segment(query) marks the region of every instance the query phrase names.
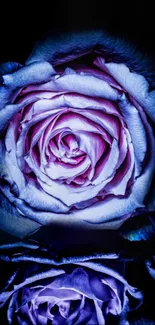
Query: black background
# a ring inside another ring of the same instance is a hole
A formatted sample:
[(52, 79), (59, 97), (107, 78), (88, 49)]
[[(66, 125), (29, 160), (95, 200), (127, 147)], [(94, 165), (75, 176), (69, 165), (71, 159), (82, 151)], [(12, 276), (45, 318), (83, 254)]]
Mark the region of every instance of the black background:
[(84, 30), (87, 28), (103, 28), (111, 32), (111, 33), (130, 40), (145, 52), (149, 53), (150, 55), (155, 56), (155, 46), (154, 17), (155, 15), (153, 5), (153, 1), (149, 0), (145, 1), (141, 0), (119, 1), (106, 0), (98, 1), (83, 0), (75, 1), (59, 1), (61, 0), (32, 2), (25, 1), (8, 3), (10, 2), (2, 3), (0, 17), (0, 62), (8, 61), (17, 61), (23, 63), (30, 53), (34, 43), (50, 29), (53, 33), (56, 30), (64, 31), (67, 30), (71, 31), (75, 29)]

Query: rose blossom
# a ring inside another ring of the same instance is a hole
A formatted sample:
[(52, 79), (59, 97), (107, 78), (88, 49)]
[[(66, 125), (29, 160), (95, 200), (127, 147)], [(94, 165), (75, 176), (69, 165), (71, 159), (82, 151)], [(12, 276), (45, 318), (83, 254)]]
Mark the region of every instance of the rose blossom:
[(21, 245), (16, 244), (8, 245), (9, 249), (15, 249), (14, 253), (9, 252), (9, 257), (4, 253), (1, 267), (10, 270), (8, 262), (11, 263), (12, 270), (9, 273), (8, 279), (2, 282), (1, 285), (5, 283), (0, 295), (0, 307), (4, 310), (3, 319), (7, 318), (8, 324), (30, 324), (34, 325), (61, 324), (76, 324), (103, 325), (107, 323), (109, 316), (112, 317), (112, 323), (115, 318), (115, 325), (119, 319), (121, 320), (119, 324), (125, 324), (130, 301), (137, 303), (132, 306), (135, 308), (141, 304), (143, 296), (140, 291), (128, 284), (124, 277), (125, 273), (125, 263), (117, 259), (117, 255), (111, 255), (97, 254), (94, 256), (83, 256), (63, 258), (59, 262), (51, 257), (48, 249), (48, 257), (43, 256), (43, 253), (37, 254), (29, 251), (29, 246), (35, 251), (38, 247), (31, 244), (26, 245), (26, 252), (24, 253), (17, 247)]
[[(149, 84), (145, 77), (130, 70), (127, 65), (107, 56), (106, 37), (99, 42), (101, 35), (97, 33), (90, 38), (82, 34), (58, 43), (47, 40), (36, 47), (23, 68), (15, 63), (3, 66), (1, 93), (0, 92), (1, 106), (0, 116), (1, 122), (1, 158), (0, 189), (15, 208), (14, 213), (17, 219), (26, 217), (32, 220), (33, 224), (28, 223), (26, 233), (36, 229), (40, 225), (47, 225), (53, 223), (69, 223), (89, 228), (91, 227), (116, 228), (138, 208), (142, 208), (151, 183), (155, 162), (153, 153), (154, 147), (154, 140), (149, 118), (154, 119), (155, 91), (149, 91)], [(4, 216), (3, 227), (12, 233), (22, 236), (21, 230), (15, 230), (11, 223), (11, 230), (6, 227)]]

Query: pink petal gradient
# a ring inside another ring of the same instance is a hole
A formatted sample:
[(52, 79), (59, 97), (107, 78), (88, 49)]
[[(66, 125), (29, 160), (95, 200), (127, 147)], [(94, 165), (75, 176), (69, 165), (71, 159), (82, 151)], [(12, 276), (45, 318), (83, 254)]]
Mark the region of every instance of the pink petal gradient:
[[(1, 89), (4, 99), (0, 113), (0, 117), (2, 121), (0, 129), (4, 137), (0, 140), (2, 169), (0, 173), (0, 177), (5, 179), (8, 185), (0, 186), (2, 192), (17, 209), (18, 213), (34, 221), (39, 224), (46, 225), (53, 223), (69, 223), (88, 228), (116, 228), (137, 209), (144, 206), (144, 201), (150, 186), (155, 164), (155, 159), (152, 154), (155, 143), (147, 113), (153, 119), (153, 109), (155, 102), (154, 91), (148, 92), (148, 84), (144, 77), (130, 71), (125, 65), (111, 62), (106, 63), (105, 59), (94, 52), (90, 66), (73, 62), (63, 66), (56, 66), (55, 71), (49, 62), (37, 62), (29, 64), (10, 74), (3, 76), (5, 86), (8, 91), (8, 97), (5, 101), (5, 90)], [(96, 311), (100, 316), (100, 305), (95, 305)]]

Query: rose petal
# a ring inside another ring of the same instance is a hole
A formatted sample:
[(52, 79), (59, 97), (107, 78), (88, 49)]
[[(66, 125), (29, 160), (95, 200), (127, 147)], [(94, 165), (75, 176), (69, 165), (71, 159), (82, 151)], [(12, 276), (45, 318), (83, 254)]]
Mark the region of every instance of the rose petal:
[(89, 281), (89, 277), (85, 270), (81, 268), (77, 268), (70, 274), (66, 274), (58, 277), (54, 280), (50, 286), (51, 288), (58, 289), (64, 288), (73, 290), (78, 293), (81, 293), (87, 297), (91, 298), (91, 299), (95, 298), (95, 297), (90, 287)]
[(106, 185), (107, 181), (110, 181), (112, 176), (114, 175), (118, 160), (119, 156), (118, 143), (114, 138), (111, 148), (110, 153), (107, 159), (101, 163), (101, 164), (96, 167), (96, 171), (95, 176), (93, 182), (94, 185), (97, 185), (104, 182), (104, 186)]
[[(73, 64), (71, 63), (70, 65), (74, 70), (70, 69), (74, 72), (75, 71), (77, 72), (75, 73), (79, 72), (83, 75), (92, 75), (107, 82), (114, 88), (118, 89), (119, 90), (123, 90), (123, 89), (115, 80), (115, 79), (108, 74), (103, 71), (100, 70), (93, 66), (94, 67), (90, 67), (86, 65), (78, 64), (77, 65), (73, 63)], [(68, 68), (65, 69), (65, 70), (66, 71)], [(58, 68), (57, 71), (59, 71)]]
[(137, 165), (138, 170), (138, 174), (140, 174), (144, 160), (147, 150), (147, 136), (142, 119), (141, 120), (140, 112), (127, 100), (125, 96), (119, 101), (119, 106), (126, 122), (128, 127), (133, 144), (134, 148), (134, 153)]
[[(95, 111), (87, 109), (82, 111), (81, 114), (88, 118), (92, 121), (99, 125), (104, 129), (113, 137), (118, 140), (120, 131), (120, 125), (119, 121), (115, 116), (108, 114), (104, 114), (103, 112), (96, 110)], [(108, 103), (107, 104), (108, 106)]]
[(22, 103), (16, 104), (8, 105), (4, 107), (0, 110), (0, 121), (1, 119), (0, 132), (1, 132), (5, 129), (8, 124), (12, 119), (23, 107), (25, 104), (25, 106), (28, 105), (33, 102), (37, 100), (37, 97), (32, 97), (34, 98), (29, 98), (24, 100)]
[(16, 150), (16, 137), (17, 137), (16, 133), (16, 129), (18, 128), (20, 120), (20, 115), (16, 115), (16, 117), (12, 122), (11, 120), (10, 125), (7, 131), (5, 139), (6, 152), (5, 153), (5, 159), (6, 169), (8, 169), (8, 173), (14, 183), (17, 185), (19, 193), (25, 186), (25, 179), (17, 163)]
[(51, 79), (52, 76), (56, 73), (52, 66), (47, 62), (43, 62), (39, 61), (41, 62), (36, 62), (23, 67), (19, 70), (16, 71), (11, 74), (3, 75), (3, 78), (5, 86), (9, 88), (15, 89), (19, 88), (24, 87), (31, 84), (37, 84), (46, 82)]
[[(18, 94), (18, 91), (12, 91), (12, 89), (10, 89), (2, 84), (2, 86), (0, 86), (0, 110), (7, 105), (13, 102)], [(18, 63), (14, 62), (6, 62), (8, 63), (4, 63), (0, 64), (0, 76), (3, 82), (3, 77), (1, 77), (5, 74), (14, 73), (12, 72), (16, 71), (22, 67), (22, 65)]]
[(105, 325), (105, 321), (102, 310), (101, 309), (97, 301), (95, 300), (94, 299), (95, 309), (96, 307), (96, 312), (98, 323), (99, 324)]
[[(69, 209), (67, 206), (60, 201), (54, 197), (52, 197), (45, 192), (40, 188), (39, 188), (35, 182), (28, 182), (24, 188), (20, 191), (19, 198), (23, 200), (28, 204), (34, 208), (35, 208), (41, 211), (51, 211), (57, 213), (67, 213)], [(39, 196), (39, 201), (38, 199)]]
[[(8, 193), (3, 186), (0, 185), (0, 188), (2, 192), (0, 195), (0, 229), (14, 236), (21, 238), (23, 238), (31, 234), (40, 228), (40, 223), (29, 219), (22, 216), (13, 205), (12, 202), (7, 199), (6, 200), (6, 196), (9, 197)], [(3, 191), (5, 196), (3, 196)]]
[[(24, 157), (25, 151), (25, 145), (27, 135), (30, 128), (34, 125), (39, 129), (39, 137), (40, 135), (50, 122), (52, 122), (53, 118), (53, 117), (49, 112), (45, 112), (44, 114), (38, 115), (34, 118), (25, 124), (23, 124), (21, 133), (17, 142), (17, 148), (16, 153), (17, 151), (18, 162), (21, 169), (24, 170), (25, 166), (25, 161), (26, 157)], [(35, 143), (35, 139), (37, 142), (38, 138), (38, 133), (36, 136), (37, 139), (34, 138), (34, 145)], [(57, 111), (52, 113), (54, 114), (54, 118), (55, 117), (55, 113), (57, 113)], [(38, 127), (38, 123), (40, 122), (40, 127)], [(29, 156), (29, 153), (26, 154)]]
[(69, 74), (65, 75), (58, 75), (54, 77), (52, 77), (50, 81), (36, 88), (39, 90), (53, 91), (62, 92), (62, 91), (67, 92), (76, 92), (84, 95), (91, 96), (100, 97), (105, 99), (112, 100), (116, 101), (119, 97), (119, 96), (118, 92), (111, 87), (107, 82), (97, 78), (93, 76), (88, 76), (77, 74)]
[[(83, 33), (74, 32), (74, 35), (69, 33), (64, 34), (66, 35), (61, 35), (61, 45), (60, 42), (60, 35), (56, 38), (57, 37), (51, 38), (47, 38), (42, 41), (37, 43), (32, 52), (29, 58), (27, 59), (26, 64), (30, 64), (32, 62), (38, 61), (42, 60), (60, 64), (65, 62), (70, 61), (86, 53), (93, 47), (94, 47), (103, 35), (103, 31), (93, 31), (93, 29), (90, 33), (90, 31)], [(60, 57), (60, 53), (62, 53), (61, 58)]]
[(80, 175), (86, 171), (89, 167), (91, 163), (89, 158), (87, 156), (83, 161), (78, 164), (78, 166), (77, 166), (55, 162), (54, 162), (48, 165), (50, 166), (44, 168), (46, 175), (47, 175), (52, 179), (54, 180), (59, 179), (66, 179), (72, 177), (76, 177), (74, 176)]
[(14, 62), (7, 62), (5, 63), (1, 63), (0, 66), (0, 76), (2, 76), (6, 74), (10, 74), (20, 69), (22, 66), (20, 63)]
[(97, 134), (90, 132), (84, 131), (80, 131), (77, 133), (77, 137), (79, 141), (79, 146), (80, 150), (86, 153), (90, 159), (93, 167), (95, 166), (97, 162), (104, 153), (104, 152), (106, 145), (103, 138), (98, 134)]
[(130, 94), (134, 97), (141, 106), (145, 109), (147, 114), (154, 120), (155, 120), (155, 112), (154, 108), (155, 104), (155, 90), (149, 92), (149, 84), (145, 78), (143, 76), (136, 73), (130, 72), (129, 68), (123, 64), (109, 63), (105, 63), (103, 59), (99, 56), (96, 60), (96, 64), (100, 66), (104, 71), (108, 73)]

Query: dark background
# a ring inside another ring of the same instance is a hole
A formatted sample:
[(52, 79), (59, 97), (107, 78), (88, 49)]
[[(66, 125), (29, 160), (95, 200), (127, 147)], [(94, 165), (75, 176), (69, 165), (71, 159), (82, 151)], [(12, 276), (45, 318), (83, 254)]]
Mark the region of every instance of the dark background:
[(149, 0), (145, 1), (141, 0), (119, 1), (106, 0), (98, 1), (84, 0), (70, 1), (72, 0), (64, 1), (57, 0), (32, 2), (29, 3), (24, 1), (17, 3), (13, 1), (11, 5), (9, 2), (2, 3), (0, 17), (0, 62), (8, 61), (18, 61), (23, 63), (28, 56), (36, 40), (43, 36), (49, 29), (53, 32), (57, 30), (63, 31), (68, 30), (70, 31), (75, 29), (84, 30), (87, 28), (103, 28), (111, 32), (111, 33), (130, 40), (138, 46), (143, 51), (155, 57), (155, 46), (154, 17), (155, 15), (153, 5), (153, 1)]

